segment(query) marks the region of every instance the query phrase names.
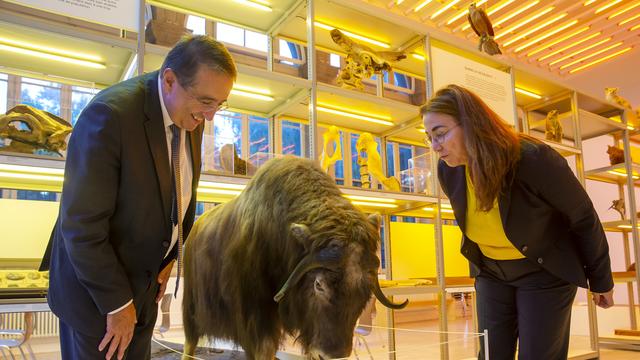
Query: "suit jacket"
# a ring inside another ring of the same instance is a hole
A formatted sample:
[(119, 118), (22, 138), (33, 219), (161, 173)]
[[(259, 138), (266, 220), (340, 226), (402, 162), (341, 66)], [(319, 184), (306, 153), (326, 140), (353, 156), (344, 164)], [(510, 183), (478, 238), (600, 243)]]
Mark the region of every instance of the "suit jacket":
[[(170, 245), (172, 229), (170, 217), (172, 196), (170, 163), (157, 83), (158, 75), (157, 71), (114, 85), (97, 94), (80, 116), (69, 141), (60, 211), (41, 268), (50, 268), (49, 305), (54, 313), (73, 328), (88, 335), (103, 337), (106, 327), (106, 315), (132, 299), (135, 305), (142, 303), (146, 296), (156, 296), (153, 292), (159, 270), (177, 256), (177, 243), (169, 257), (163, 258)], [(183, 222), (185, 240), (194, 220), (197, 186), (200, 174), (200, 154), (203, 125), (192, 132), (187, 132), (193, 166), (192, 197)]]
[[(586, 192), (569, 167), (565, 159), (552, 148), (542, 143), (534, 143), (522, 140), (521, 145), (521, 158), (515, 170), (506, 177), (498, 202), (503, 228), (510, 242), (528, 259), (538, 264), (556, 276), (580, 287), (588, 287), (595, 292), (605, 292), (613, 288), (613, 281), (606, 237), (593, 205)], [(481, 249), (465, 235), (465, 221), (467, 206), (465, 166), (450, 167), (440, 159), (438, 167), (438, 177), (442, 187), (451, 202), (457, 222), (463, 233), (461, 252), (472, 264), (472, 275), (476, 275), (482, 259)]]

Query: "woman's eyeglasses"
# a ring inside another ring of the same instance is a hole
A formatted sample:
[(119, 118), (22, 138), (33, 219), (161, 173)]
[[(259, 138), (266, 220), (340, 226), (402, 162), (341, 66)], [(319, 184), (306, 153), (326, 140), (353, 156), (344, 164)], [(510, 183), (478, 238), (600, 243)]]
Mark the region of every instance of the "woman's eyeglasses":
[(447, 139), (447, 135), (455, 128), (459, 126), (459, 124), (457, 124), (452, 127), (446, 130), (435, 135), (431, 135), (427, 133), (424, 139), (424, 142), (427, 146), (432, 147), (435, 143), (439, 144), (443, 144)]

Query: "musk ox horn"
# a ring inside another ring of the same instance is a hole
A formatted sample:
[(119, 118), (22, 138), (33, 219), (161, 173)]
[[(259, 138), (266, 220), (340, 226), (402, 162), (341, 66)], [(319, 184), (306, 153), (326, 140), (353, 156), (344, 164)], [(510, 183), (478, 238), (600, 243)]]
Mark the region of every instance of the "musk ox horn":
[(396, 310), (403, 309), (408, 304), (409, 300), (405, 298), (405, 301), (401, 303), (395, 303), (391, 301), (385, 296), (380, 287), (377, 277), (373, 285), (373, 292), (375, 296), (381, 304), (388, 308)]
[(284, 297), (287, 291), (291, 286), (296, 284), (302, 277), (303, 275), (312, 270), (318, 268), (323, 267), (323, 264), (317, 262), (311, 254), (309, 254), (302, 259), (296, 266), (284, 284), (276, 294), (273, 299), (278, 303)]

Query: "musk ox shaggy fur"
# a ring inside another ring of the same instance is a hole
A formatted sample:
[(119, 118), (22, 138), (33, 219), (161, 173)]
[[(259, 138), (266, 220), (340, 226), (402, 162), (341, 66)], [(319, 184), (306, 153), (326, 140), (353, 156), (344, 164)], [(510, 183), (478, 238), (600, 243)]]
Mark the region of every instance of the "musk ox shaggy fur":
[(286, 157), (272, 160), (261, 167), (238, 197), (203, 214), (194, 225), (187, 241), (184, 256), (184, 284), (183, 317), (185, 336), (185, 354), (192, 355), (200, 337), (228, 339), (242, 346), (248, 359), (273, 359), (285, 334), (294, 336), (310, 358), (319, 359), (346, 357), (351, 353), (353, 332), (357, 319), (373, 293), (384, 306), (401, 309), (406, 303), (396, 304), (389, 301), (380, 290), (377, 275), (379, 260), (376, 255), (379, 238), (376, 216), (371, 220), (344, 198), (332, 179), (311, 160)]

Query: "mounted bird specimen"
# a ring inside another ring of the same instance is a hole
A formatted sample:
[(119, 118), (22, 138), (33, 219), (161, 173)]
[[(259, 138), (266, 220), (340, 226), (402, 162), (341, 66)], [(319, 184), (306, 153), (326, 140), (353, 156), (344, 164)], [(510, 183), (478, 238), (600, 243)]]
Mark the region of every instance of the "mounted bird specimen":
[(605, 87), (605, 94), (606, 100), (623, 108), (624, 110), (627, 121), (627, 123), (632, 125), (635, 127), (639, 126), (640, 110), (635, 113), (629, 101), (617, 93), (619, 89), (614, 87)]
[(483, 51), (490, 55), (502, 54), (498, 44), (493, 40), (494, 34), (493, 28), (488, 16), (484, 10), (476, 7), (475, 3), (469, 4), (468, 21), (471, 27), (480, 38), (478, 48), (478, 50)]
[(607, 209), (613, 209), (619, 213), (623, 221), (625, 218), (625, 203), (623, 198), (621, 199), (613, 200), (611, 206)]
[(549, 140), (560, 143), (563, 137), (563, 129), (561, 124), (558, 118), (558, 110), (551, 110), (547, 115), (545, 121), (545, 136), (546, 140)]
[(330, 33), (333, 41), (343, 49), (347, 54), (345, 67), (340, 70), (337, 79), (337, 84), (343, 88), (363, 90), (362, 79), (369, 78), (375, 74), (382, 74), (383, 71), (392, 71), (391, 62), (395, 62), (406, 58), (405, 52), (387, 51), (375, 51), (367, 46), (355, 42), (337, 29), (333, 29)]

